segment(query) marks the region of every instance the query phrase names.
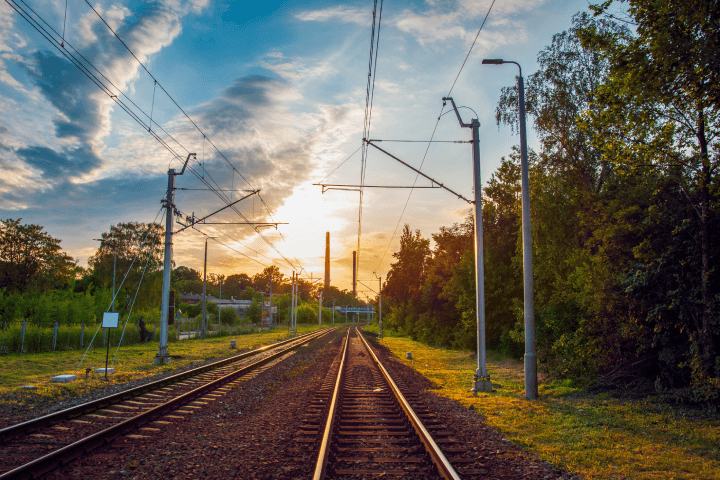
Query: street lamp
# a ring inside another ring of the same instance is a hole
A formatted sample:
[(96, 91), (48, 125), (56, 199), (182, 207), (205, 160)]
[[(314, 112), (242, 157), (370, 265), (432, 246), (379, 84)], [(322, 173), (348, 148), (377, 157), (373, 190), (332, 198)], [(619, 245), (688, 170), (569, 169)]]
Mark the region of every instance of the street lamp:
[(206, 237), (205, 242), (204, 266), (203, 279), (203, 297), (202, 312), (201, 335), (201, 339), (204, 340), (206, 333), (206, 288), (207, 266), (207, 241), (210, 239), (214, 239), (217, 237)]
[(528, 169), (525, 110), (524, 91), (524, 83), (521, 66), (516, 61), (506, 61), (502, 59), (483, 59), (482, 64), (500, 65), (506, 63), (511, 63), (517, 65), (519, 69), (518, 83), (519, 97), (519, 116), (521, 151), (522, 216), (523, 254), (524, 288), (524, 311), (525, 345), (526, 352), (524, 360), (525, 374), (525, 392), (526, 398), (533, 399), (538, 397), (537, 374), (537, 359), (535, 351), (535, 331), (534, 312), (532, 246), (530, 208), (529, 176)]

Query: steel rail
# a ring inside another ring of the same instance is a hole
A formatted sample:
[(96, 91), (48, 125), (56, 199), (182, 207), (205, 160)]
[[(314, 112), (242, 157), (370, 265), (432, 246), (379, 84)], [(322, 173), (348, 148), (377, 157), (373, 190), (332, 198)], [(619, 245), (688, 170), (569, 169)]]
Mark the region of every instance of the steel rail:
[(307, 340), (315, 340), (336, 329), (324, 329), (318, 332), (312, 332), (310, 338), (306, 336), (299, 342), (254, 363), (206, 384), (149, 410), (50, 453), (5, 473), (0, 476), (0, 480), (21, 479), (30, 479), (46, 473), (74, 459), (138, 428), (143, 425), (155, 420), (206, 394), (284, 355), (289, 351), (299, 347)]
[(430, 434), (403, 395), (362, 334), (357, 334), (364, 344), (388, 383), (393, 393), (405, 412), (413, 427), (423, 443), (443, 478), (447, 479), (460, 480), (458, 473), (454, 469)]
[(278, 347), (304, 338), (318, 332), (312, 332), (300, 336), (243, 353), (183, 372), (143, 385), (105, 397), (17, 424), (0, 429), (0, 444), (4, 443), (27, 432), (39, 429), (61, 421), (72, 419), (123, 401), (183, 380), (190, 377), (257, 355), (267, 350)]
[(323, 480), (325, 476), (325, 471), (330, 451), (330, 439), (335, 419), (339, 396), (339, 392), (343, 374), (350, 338), (350, 328), (348, 330), (336, 381), (326, 423), (319, 454), (314, 473), (313, 480)]

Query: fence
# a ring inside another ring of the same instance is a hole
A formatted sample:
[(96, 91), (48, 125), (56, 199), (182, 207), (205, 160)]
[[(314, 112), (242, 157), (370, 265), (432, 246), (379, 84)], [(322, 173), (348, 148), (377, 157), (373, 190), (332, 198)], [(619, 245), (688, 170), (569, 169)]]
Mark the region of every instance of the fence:
[[(61, 325), (57, 322), (52, 323), (8, 322), (3, 321), (0, 345), (0, 353), (34, 353), (69, 350), (87, 348), (99, 324), (79, 324)], [(184, 319), (168, 327), (168, 342), (172, 343), (187, 339), (200, 338), (200, 320)], [(209, 324), (206, 329), (206, 337), (216, 337), (256, 333), (259, 329), (253, 325), (235, 325)], [(93, 345), (97, 347), (104, 347), (108, 341), (105, 333), (109, 333), (110, 346), (117, 346), (122, 334), (122, 323), (120, 328), (99, 331)], [(128, 324), (122, 339), (122, 345), (130, 345), (142, 343), (137, 322)], [(159, 321), (145, 324), (149, 337), (147, 342), (159, 342), (160, 328)]]

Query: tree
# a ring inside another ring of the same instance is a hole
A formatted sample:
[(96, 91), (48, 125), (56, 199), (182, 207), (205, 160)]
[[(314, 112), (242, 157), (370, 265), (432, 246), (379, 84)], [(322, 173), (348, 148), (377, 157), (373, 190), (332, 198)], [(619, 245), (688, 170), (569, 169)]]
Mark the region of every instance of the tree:
[(243, 319), (245, 323), (250, 323), (259, 324), (261, 320), (262, 308), (260, 302), (253, 300), (252, 304), (245, 310)]
[(60, 288), (69, 284), (78, 271), (75, 261), (60, 248), (61, 241), (42, 231), (42, 226), (30, 224), (20, 225), (21, 219), (8, 219), (0, 222), (0, 288), (6, 287), (14, 291), (23, 293), (29, 290), (36, 289)]
[(231, 292), (230, 296), (241, 298), (241, 292), (245, 290), (247, 287), (252, 286), (252, 280), (246, 273), (242, 273), (238, 274), (229, 275), (224, 281), (223, 285), (227, 292)]
[(237, 325), (240, 321), (240, 317), (235, 307), (228, 306), (220, 308), (220, 320), (223, 325)]
[(400, 241), (400, 250), (392, 255), (398, 260), (392, 264), (382, 288), (383, 298), (389, 300), (391, 314), (388, 320), (389, 326), (399, 329), (411, 335), (416, 336), (415, 328), (418, 318), (422, 288), (426, 278), (428, 262), (430, 255), (429, 240), (422, 238), (419, 230), (412, 232), (406, 223)]
[[(674, 181), (688, 207), (684, 212), (696, 218), (675, 216), (675, 229), (687, 222), (697, 222), (700, 234), (696, 238), (700, 260), (696, 271), (699, 285), (697, 290), (685, 292), (690, 296), (680, 306), (683, 327), (693, 330), (697, 349), (693, 363), (693, 382), (714, 384), (720, 377), (720, 369), (716, 365), (717, 347), (720, 337), (717, 313), (719, 272), (713, 253), (711, 233), (717, 209), (718, 190), (715, 176), (720, 158), (720, 103), (718, 99), (718, 2), (696, 0), (680, 4), (666, 1), (633, 0), (629, 2), (629, 14), (637, 25), (637, 36), (627, 38), (589, 28), (583, 34), (584, 44), (599, 50), (612, 65), (608, 79), (598, 91), (594, 101), (595, 108), (586, 115), (585, 128), (600, 132), (595, 144), (602, 142), (605, 158), (611, 162), (640, 170), (650, 166)], [(602, 14), (611, 1), (595, 8), (596, 14)], [(692, 262), (693, 249), (685, 249), (687, 261)], [(667, 282), (665, 287), (672, 290), (672, 282)]]
[[(534, 121), (534, 127), (541, 140), (543, 156), (540, 160), (549, 173), (562, 177), (566, 181), (581, 186), (583, 191), (598, 192), (606, 176), (610, 173), (609, 164), (602, 158), (602, 148), (594, 142), (601, 137), (593, 129), (583, 129), (576, 119), (594, 108), (594, 96), (607, 77), (611, 62), (597, 49), (583, 44), (579, 33), (589, 29), (618, 38), (626, 38), (629, 34), (628, 30), (609, 20), (595, 19), (583, 12), (572, 17), (572, 28), (553, 36), (552, 43), (538, 54), (539, 70), (528, 77), (526, 85), (526, 112)], [(503, 88), (501, 98), (496, 111), (496, 122), (508, 124), (516, 130), (518, 125), (518, 94), (517, 85)]]
[(279, 267), (272, 265), (267, 267), (260, 273), (253, 276), (253, 285), (256, 290), (261, 291), (269, 292), (270, 288), (270, 282), (272, 281), (274, 289), (284, 281), (284, 275), (280, 272)]
[(183, 281), (201, 281), (202, 279), (200, 274), (197, 270), (187, 267), (183, 266), (179, 266), (172, 270), (172, 283)]
[(127, 276), (125, 287), (132, 292), (137, 288), (144, 271), (146, 275), (163, 269), (163, 244), (164, 228), (158, 223), (147, 224), (135, 222), (128, 222), (110, 226), (110, 232), (102, 232), (99, 250), (87, 260), (93, 276), (97, 284), (112, 284), (114, 257), (116, 253), (116, 287)]

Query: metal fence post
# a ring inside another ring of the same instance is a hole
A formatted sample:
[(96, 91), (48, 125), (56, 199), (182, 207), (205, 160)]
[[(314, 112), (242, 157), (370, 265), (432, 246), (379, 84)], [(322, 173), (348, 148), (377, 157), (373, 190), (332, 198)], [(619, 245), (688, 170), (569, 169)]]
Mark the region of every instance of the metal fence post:
[(56, 349), (57, 340), (58, 328), (59, 325), (57, 321), (55, 322), (54, 323), (54, 327), (52, 345), (52, 351), (55, 351)]
[(85, 323), (83, 322), (81, 323), (80, 342), (80, 347), (83, 348), (84, 344), (84, 337)]
[(21, 332), (21, 344), (20, 353), (24, 353), (24, 342), (26, 330), (27, 321), (23, 319), (22, 323)]

